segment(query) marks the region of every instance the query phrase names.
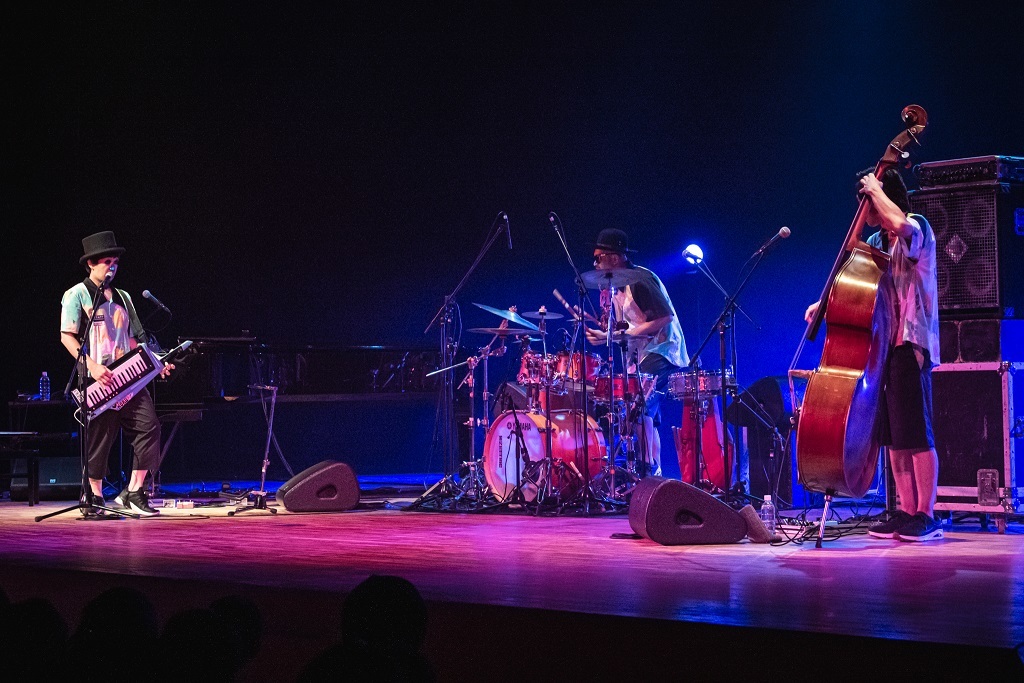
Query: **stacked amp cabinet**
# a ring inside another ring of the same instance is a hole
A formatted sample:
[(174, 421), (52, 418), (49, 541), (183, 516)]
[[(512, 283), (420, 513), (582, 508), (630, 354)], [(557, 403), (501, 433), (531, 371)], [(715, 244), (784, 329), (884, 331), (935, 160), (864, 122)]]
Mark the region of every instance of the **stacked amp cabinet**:
[(913, 169), (921, 188), (910, 193), (911, 210), (926, 217), (936, 233), (941, 360), (933, 375), (934, 430), (939, 462), (938, 510), (994, 514), (1000, 530), (1005, 529), (1006, 515), (1018, 512), (1024, 496), (1024, 346), (1024, 214), (1024, 157), (987, 156), (923, 163)]

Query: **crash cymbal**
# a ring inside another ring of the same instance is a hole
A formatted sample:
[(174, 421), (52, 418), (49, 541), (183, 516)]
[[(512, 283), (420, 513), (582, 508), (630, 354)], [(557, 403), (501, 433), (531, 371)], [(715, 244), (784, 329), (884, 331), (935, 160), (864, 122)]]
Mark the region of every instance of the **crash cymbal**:
[(621, 288), (639, 281), (643, 275), (639, 269), (627, 268), (611, 268), (605, 269), (588, 271), (581, 274), (584, 285), (591, 289), (605, 290), (612, 287)]
[(534, 311), (532, 312), (526, 312), (522, 314), (523, 317), (533, 319), (542, 319), (555, 320), (564, 318), (565, 316), (561, 314), (549, 311)]
[(499, 316), (511, 322), (518, 324), (531, 330), (539, 330), (537, 326), (523, 318), (513, 311), (505, 309), (499, 309), (474, 302), (475, 306)]
[[(497, 327), (492, 328), (471, 328), (466, 331), (477, 333), (489, 334), (503, 336), (528, 336), (533, 337), (547, 334), (538, 330)], [(539, 341), (539, 339), (531, 339), (534, 341)]]

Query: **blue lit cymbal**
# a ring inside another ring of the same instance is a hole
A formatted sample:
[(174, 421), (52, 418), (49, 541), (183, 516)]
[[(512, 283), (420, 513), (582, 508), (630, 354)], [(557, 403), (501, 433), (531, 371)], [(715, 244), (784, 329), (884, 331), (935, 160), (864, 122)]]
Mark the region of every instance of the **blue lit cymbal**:
[(511, 322), (513, 322), (534, 331), (539, 330), (538, 326), (523, 318), (513, 311), (505, 309), (499, 309), (477, 303), (474, 303), (475, 306), (499, 316)]

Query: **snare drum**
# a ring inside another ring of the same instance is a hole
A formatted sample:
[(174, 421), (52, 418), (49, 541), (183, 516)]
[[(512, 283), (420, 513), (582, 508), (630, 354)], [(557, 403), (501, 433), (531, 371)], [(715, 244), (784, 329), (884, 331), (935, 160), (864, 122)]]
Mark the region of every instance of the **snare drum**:
[(604, 376), (596, 378), (594, 393), (594, 401), (607, 406), (610, 394), (614, 403), (631, 401), (641, 392), (641, 386), (645, 396), (649, 396), (656, 383), (656, 375), (642, 373), (639, 375), (633, 374), (626, 376), (619, 374), (612, 376)]
[[(698, 370), (693, 372), (684, 372), (671, 374), (668, 378), (668, 394), (674, 398), (681, 400), (705, 400), (718, 395), (722, 389), (722, 376), (721, 371), (710, 371)], [(726, 381), (728, 386), (733, 384), (733, 370), (729, 367), (726, 371)]]
[[(493, 421), (485, 440), (483, 455), (484, 476), (495, 497), (502, 502), (512, 494), (517, 482), (516, 466), (518, 460), (521, 489), (526, 501), (535, 501), (539, 485), (543, 485), (542, 474), (538, 466), (545, 457), (545, 415), (520, 411), (506, 411)], [(580, 434), (583, 430), (583, 412), (560, 410), (551, 412), (552, 435), (551, 442), (554, 476), (551, 486), (563, 495), (570, 495), (582, 488), (587, 472), (591, 481), (600, 473), (605, 455), (605, 439), (595, 418), (586, 415), (586, 423), (588, 468), (583, 453), (583, 442)], [(518, 421), (526, 451), (517, 453), (518, 438), (515, 429)]]

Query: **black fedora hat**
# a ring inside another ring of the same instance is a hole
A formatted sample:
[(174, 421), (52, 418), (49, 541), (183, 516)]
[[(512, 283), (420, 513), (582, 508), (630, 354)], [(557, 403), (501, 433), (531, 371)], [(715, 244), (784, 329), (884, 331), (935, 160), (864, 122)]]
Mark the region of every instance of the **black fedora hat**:
[(125, 250), (124, 248), (117, 246), (115, 236), (112, 231), (102, 231), (89, 236), (82, 240), (84, 254), (80, 259), (80, 264), (84, 264), (91, 259), (96, 259), (103, 256), (118, 255), (122, 254)]
[(622, 230), (611, 228), (601, 230), (593, 247), (617, 253), (636, 253), (636, 250), (628, 248), (628, 242), (626, 233)]

